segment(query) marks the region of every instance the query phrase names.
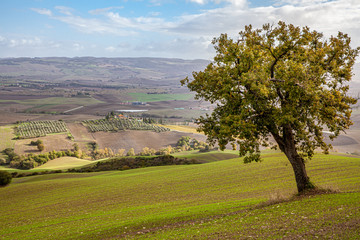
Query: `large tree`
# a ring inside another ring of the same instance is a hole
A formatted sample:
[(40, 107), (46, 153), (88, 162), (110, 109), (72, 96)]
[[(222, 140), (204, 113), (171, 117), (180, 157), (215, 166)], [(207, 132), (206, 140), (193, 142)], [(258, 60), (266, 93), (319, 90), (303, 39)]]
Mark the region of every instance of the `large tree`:
[(356, 99), (346, 94), (349, 88), (347, 83), (352, 77), (352, 67), (360, 49), (350, 47), (350, 37), (346, 34), (339, 32), (337, 36), (324, 39), (323, 34), (316, 31), (312, 31), (307, 27), (300, 28), (280, 21), (276, 26), (266, 24), (260, 29), (253, 29), (251, 25), (245, 27), (245, 31), (240, 31), (238, 40), (231, 39), (225, 34), (212, 40), (217, 54), (204, 71), (194, 72), (192, 81), (187, 78), (181, 81), (183, 85), (187, 85), (190, 90), (195, 91), (197, 99), (204, 99), (217, 105), (212, 113), (198, 119), (200, 131), (204, 131), (211, 144), (217, 142), (222, 150), (229, 143), (238, 143), (240, 156), (245, 156), (243, 162), (260, 161), (260, 146), (268, 146), (271, 141), (270, 136), (276, 142), (275, 147), (279, 147), (289, 160), (294, 170), (298, 191), (301, 192), (314, 187), (306, 173), (305, 160), (311, 158), (314, 154), (315, 149), (321, 148), (326, 154), (332, 146), (324, 141), (323, 130), (331, 131), (331, 139), (336, 137), (351, 125), (351, 105), (356, 103)]

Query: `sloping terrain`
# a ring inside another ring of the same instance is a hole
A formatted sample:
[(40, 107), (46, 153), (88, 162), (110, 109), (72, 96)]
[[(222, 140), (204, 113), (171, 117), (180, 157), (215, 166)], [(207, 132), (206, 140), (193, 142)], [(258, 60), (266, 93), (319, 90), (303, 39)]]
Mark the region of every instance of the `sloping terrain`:
[[(332, 188), (344, 193), (304, 197), (288, 202), (280, 203), (282, 198), (290, 197), (296, 190), (295, 183), (291, 167), (282, 154), (270, 153), (264, 155), (264, 161), (260, 163), (243, 164), (241, 158), (196, 165), (168, 166), (121, 171), (90, 173), (69, 173), (34, 176), (15, 179), (8, 187), (0, 188), (0, 200), (2, 204), (0, 235), (2, 239), (163, 239), (245, 239), (249, 238), (262, 239), (358, 239), (360, 226), (359, 198), (360, 184), (360, 159), (351, 157), (316, 155), (314, 159), (307, 163), (308, 172), (313, 182), (319, 186)], [(273, 205), (266, 203), (268, 199), (272, 200)]]
[(53, 58), (20, 58), (0, 59), (0, 79), (3, 78), (7, 80), (21, 80), (28, 81), (35, 80), (38, 82), (58, 83), (65, 84), (76, 87), (83, 85), (94, 85), (106, 83), (111, 86), (128, 85), (140, 84), (148, 86), (157, 86), (174, 84), (180, 85), (179, 80), (189, 75), (194, 71), (198, 71), (203, 69), (210, 62), (206, 60), (189, 60), (156, 58), (98, 58), (90, 57), (68, 58), (55, 57)]

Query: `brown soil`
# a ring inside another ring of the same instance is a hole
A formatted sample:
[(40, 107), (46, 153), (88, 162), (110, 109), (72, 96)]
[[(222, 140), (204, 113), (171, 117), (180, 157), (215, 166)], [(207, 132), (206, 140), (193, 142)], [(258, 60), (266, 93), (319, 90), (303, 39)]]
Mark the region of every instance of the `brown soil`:
[(36, 146), (29, 145), (31, 141), (39, 139), (43, 141), (45, 148), (44, 152), (47, 152), (55, 150), (56, 151), (65, 151), (69, 149), (72, 149), (73, 147), (74, 142), (69, 139), (68, 140), (67, 134), (57, 134), (53, 135), (50, 135), (33, 139), (27, 139), (17, 140), (15, 144), (15, 152), (20, 155), (22, 155), (32, 153), (41, 153), (37, 150)]
[(185, 136), (189, 136), (197, 139), (200, 141), (205, 141), (206, 137), (202, 135), (198, 134), (186, 133), (173, 131), (169, 132), (158, 133), (149, 131), (124, 131), (120, 132), (113, 133), (109, 132), (99, 132), (93, 133), (93, 135), (100, 148), (102, 149), (106, 147), (111, 149), (116, 152), (119, 149), (125, 149), (127, 152), (130, 148), (134, 148), (136, 153), (141, 152), (144, 147), (153, 148), (157, 150), (165, 147), (169, 145), (175, 146), (180, 137)]

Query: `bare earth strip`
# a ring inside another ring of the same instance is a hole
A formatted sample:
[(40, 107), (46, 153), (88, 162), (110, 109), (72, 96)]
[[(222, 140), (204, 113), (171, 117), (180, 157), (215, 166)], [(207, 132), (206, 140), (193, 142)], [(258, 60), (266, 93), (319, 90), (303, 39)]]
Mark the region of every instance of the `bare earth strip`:
[(67, 126), (71, 133), (74, 138), (74, 141), (77, 142), (88, 142), (93, 141), (95, 140), (91, 132), (88, 131), (87, 128), (80, 123), (67, 123)]

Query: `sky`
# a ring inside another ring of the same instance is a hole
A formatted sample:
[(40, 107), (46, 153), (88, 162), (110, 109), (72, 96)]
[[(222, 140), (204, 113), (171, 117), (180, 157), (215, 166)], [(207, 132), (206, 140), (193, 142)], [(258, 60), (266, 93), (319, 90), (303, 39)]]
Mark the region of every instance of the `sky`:
[(336, 34), (340, 31), (350, 35), (353, 47), (360, 46), (360, 0), (182, 0), (178, 1), (172, 0), (0, 0), (0, 58), (17, 57), (80, 57), (84, 56), (105, 57), (158, 57), (192, 59), (206, 59), (210, 60), (216, 55), (211, 41), (222, 33), (226, 33), (233, 38), (237, 38), (239, 31), (243, 30), (245, 26), (250, 24), (256, 28), (260, 28), (264, 23), (276, 24), (279, 20), (299, 26), (309, 26), (311, 30), (322, 32), (326, 38)]

